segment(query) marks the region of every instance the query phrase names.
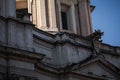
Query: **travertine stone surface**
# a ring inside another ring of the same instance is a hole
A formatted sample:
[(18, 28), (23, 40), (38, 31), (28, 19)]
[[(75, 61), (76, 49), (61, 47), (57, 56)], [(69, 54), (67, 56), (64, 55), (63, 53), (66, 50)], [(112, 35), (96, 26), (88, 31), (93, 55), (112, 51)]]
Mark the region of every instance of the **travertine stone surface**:
[(6, 17), (9, 17), (16, 18), (16, 0), (6, 0), (6, 7), (5, 5), (6, 11)]
[[(86, 36), (92, 33), (90, 21), (89, 4), (89, 0), (61, 0), (57, 0), (55, 3), (55, 0), (27, 0), (28, 6), (28, 12), (32, 12), (32, 19), (27, 18), (23, 20), (19, 20), (16, 17), (15, 0), (0, 0), (3, 4), (0, 3), (0, 79), (3, 80), (13, 79), (24, 80), (119, 80), (120, 78), (120, 47), (117, 47), (102, 43), (98, 40), (99, 41), (94, 41), (85, 37)], [(63, 30), (62, 28), (61, 13), (63, 6), (61, 5), (68, 6), (69, 6), (67, 10), (69, 10), (67, 12), (69, 15), (68, 20), (69, 18), (69, 26), (68, 30)], [(79, 19), (76, 19), (76, 15), (74, 12), (79, 8), (75, 8), (79, 7), (80, 15), (79, 17), (81, 22), (80, 21), (80, 26), (77, 26), (76, 21)], [(47, 27), (47, 22), (50, 22), (50, 23), (49, 27)], [(77, 29), (81, 29), (81, 33), (80, 31), (79, 34)], [(93, 46), (93, 42), (96, 42), (95, 46)], [(52, 33), (49, 31), (53, 31), (54, 34), (50, 34)], [(78, 1), (79, 1), (79, 6), (78, 6), (77, 5)], [(24, 16), (29, 14), (26, 13), (23, 17), (25, 18)], [(46, 12), (48, 12), (48, 15), (46, 15)], [(46, 8), (48, 5), (49, 9)], [(33, 20), (33, 23), (30, 21), (31, 20)], [(59, 21), (59, 27), (58, 25), (57, 27), (58, 23)], [(46, 21), (46, 19), (50, 20)], [(32, 24), (34, 23), (36, 24), (34, 25)], [(98, 52), (95, 50), (99, 50)], [(24, 1), (26, 0), (21, 0)], [(80, 34), (82, 35), (77, 35)]]

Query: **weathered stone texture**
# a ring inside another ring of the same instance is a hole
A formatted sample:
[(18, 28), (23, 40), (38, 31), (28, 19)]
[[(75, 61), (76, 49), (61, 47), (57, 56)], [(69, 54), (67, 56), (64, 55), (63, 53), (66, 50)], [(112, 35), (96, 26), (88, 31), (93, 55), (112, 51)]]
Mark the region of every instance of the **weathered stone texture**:
[[(16, 6), (20, 8), (21, 7), (20, 5), (15, 5), (15, 0), (0, 0), (0, 76), (0, 80), (6, 80), (10, 79), (12, 80), (16, 79), (21, 80), (116, 80), (120, 79), (120, 47), (116, 47), (112, 46), (102, 43), (99, 39), (95, 40), (94, 41), (91, 37), (89, 40), (89, 37), (95, 33), (91, 34), (92, 33), (90, 16), (90, 11), (89, 0), (26, 0), (29, 2), (25, 0), (18, 0), (17, 4), (20, 1), (24, 4), (22, 7), (24, 13), (24, 11), (23, 7), (29, 9), (27, 11), (32, 13), (32, 14), (31, 18), (29, 13), (24, 14), (19, 18), (16, 17)], [(64, 30), (62, 25), (61, 16), (61, 11), (63, 11), (67, 12), (68, 20), (68, 30)], [(79, 16), (77, 20), (75, 10), (77, 10)], [(25, 7), (25, 3), (28, 3), (28, 6), (26, 6)], [(31, 22), (33, 19), (33, 23)], [(3, 4), (1, 4), (2, 1)], [(78, 22), (79, 26), (77, 24)], [(34, 23), (35, 25), (32, 24)], [(93, 36), (96, 37), (98, 36)]]

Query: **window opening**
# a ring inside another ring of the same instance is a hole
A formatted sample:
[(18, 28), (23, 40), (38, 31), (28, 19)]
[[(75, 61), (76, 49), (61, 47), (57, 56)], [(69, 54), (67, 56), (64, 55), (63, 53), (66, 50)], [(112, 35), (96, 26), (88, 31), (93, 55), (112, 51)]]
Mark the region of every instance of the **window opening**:
[(62, 23), (62, 27), (63, 29), (68, 30), (67, 17), (67, 13), (62, 11), (61, 13)]

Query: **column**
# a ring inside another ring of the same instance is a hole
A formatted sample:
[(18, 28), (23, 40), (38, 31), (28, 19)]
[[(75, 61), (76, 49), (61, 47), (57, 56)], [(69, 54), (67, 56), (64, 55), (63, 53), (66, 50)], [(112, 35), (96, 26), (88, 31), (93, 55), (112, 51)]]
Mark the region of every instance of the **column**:
[(16, 18), (16, 0), (6, 0), (6, 17)]
[(92, 22), (91, 15), (90, 4), (90, 0), (87, 0), (88, 4), (87, 5), (88, 12), (89, 24), (90, 24), (89, 29), (90, 35), (92, 32)]
[(33, 25), (29, 24), (26, 24), (24, 30), (25, 28), (24, 32), (25, 30), (25, 36), (24, 34), (25, 38), (25, 46), (27, 50), (32, 51), (33, 40), (32, 33), (32, 29)]
[(48, 4), (49, 12), (49, 18), (50, 26), (50, 30), (54, 31), (58, 31), (58, 30), (56, 22), (56, 17), (55, 4), (55, 0), (48, 0)]
[(46, 15), (45, 4), (45, 0), (36, 0), (36, 4), (37, 12), (37, 26), (39, 29), (43, 29), (43, 30), (47, 27), (46, 20)]
[(80, 17), (80, 21), (81, 29), (80, 27), (81, 31), (81, 35), (86, 36), (90, 34), (91, 34), (91, 31), (92, 33), (90, 26), (91, 28), (90, 18), (89, 7), (91, 7), (87, 5), (89, 5), (89, 1), (87, 0), (79, 0), (79, 9)]
[(5, 8), (6, 4), (5, 6), (5, 0), (0, 0), (0, 16), (6, 17), (5, 16)]
[(36, 0), (33, 0), (31, 4), (32, 4), (32, 12), (31, 10), (32, 16), (32, 20), (33, 24), (37, 25), (37, 11), (36, 4)]
[(31, 10), (32, 5), (33, 0), (32, 2), (32, 0), (27, 0), (28, 8), (28, 13), (32, 13), (32, 10), (31, 12), (32, 9)]

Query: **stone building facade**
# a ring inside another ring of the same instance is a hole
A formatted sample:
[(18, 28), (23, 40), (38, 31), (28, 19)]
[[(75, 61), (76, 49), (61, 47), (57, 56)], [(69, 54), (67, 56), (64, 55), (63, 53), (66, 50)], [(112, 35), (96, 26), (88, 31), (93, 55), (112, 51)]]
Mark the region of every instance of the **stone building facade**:
[(94, 6), (90, 6), (90, 0), (0, 0), (0, 80), (120, 80), (120, 47), (117, 47), (102, 43), (100, 38), (103, 33), (99, 31), (92, 32), (91, 18), (90, 15), (93, 10), (94, 10)]

